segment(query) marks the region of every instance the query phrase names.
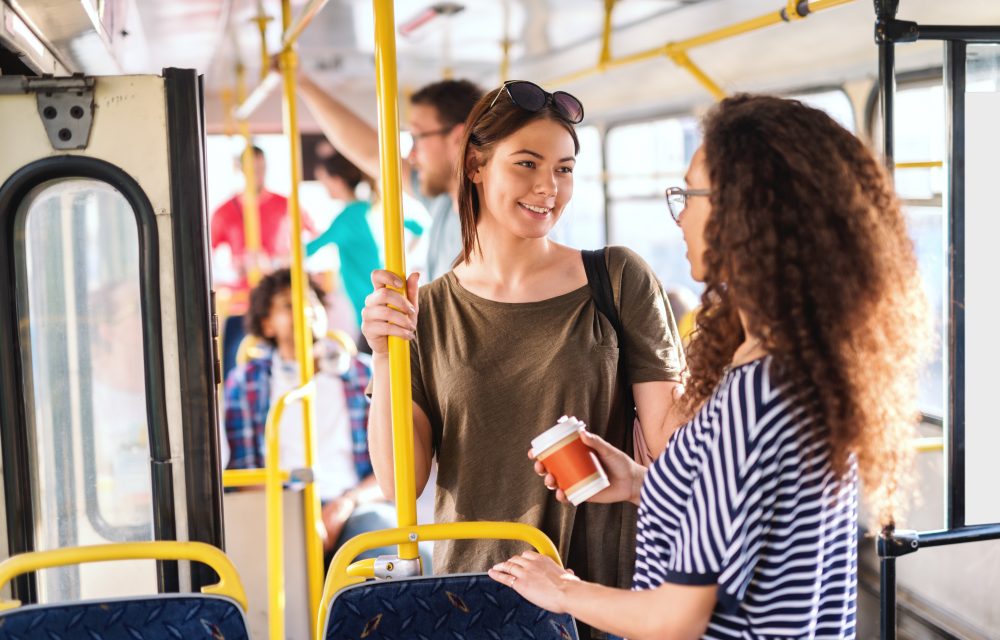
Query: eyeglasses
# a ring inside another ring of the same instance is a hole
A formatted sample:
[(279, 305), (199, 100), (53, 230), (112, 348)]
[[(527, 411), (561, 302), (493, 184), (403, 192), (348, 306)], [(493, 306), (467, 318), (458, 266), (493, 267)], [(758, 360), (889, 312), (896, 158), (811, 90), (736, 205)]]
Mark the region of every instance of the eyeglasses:
[(555, 111), (569, 122), (573, 124), (578, 124), (583, 120), (584, 110), (581, 102), (575, 97), (563, 91), (549, 93), (539, 86), (529, 81), (512, 80), (504, 83), (490, 105), (491, 110), (500, 95), (505, 92), (510, 96), (512, 102), (517, 106), (532, 113), (540, 111), (551, 102)]
[(687, 199), (691, 197), (707, 197), (711, 195), (710, 189), (685, 189), (678, 187), (666, 188), (665, 192), (668, 209), (674, 222), (679, 224), (679, 218), (681, 213), (686, 207)]
[(447, 135), (458, 125), (452, 125), (431, 131), (416, 133), (411, 131), (410, 136), (414, 144), (417, 144), (420, 140), (431, 137)]

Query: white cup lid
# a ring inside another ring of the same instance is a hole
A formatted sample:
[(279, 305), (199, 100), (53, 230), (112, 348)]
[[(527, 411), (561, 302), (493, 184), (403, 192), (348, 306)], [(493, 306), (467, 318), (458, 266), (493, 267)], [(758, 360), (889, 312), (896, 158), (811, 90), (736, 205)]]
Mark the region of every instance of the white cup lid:
[(574, 417), (563, 416), (559, 420), (556, 425), (534, 438), (531, 442), (532, 448), (536, 456), (540, 455), (548, 448), (562, 440), (586, 425)]

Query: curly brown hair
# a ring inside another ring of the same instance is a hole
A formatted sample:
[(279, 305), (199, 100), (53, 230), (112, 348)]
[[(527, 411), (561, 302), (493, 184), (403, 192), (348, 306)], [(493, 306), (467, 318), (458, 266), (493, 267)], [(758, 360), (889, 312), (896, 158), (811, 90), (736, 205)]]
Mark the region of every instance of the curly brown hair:
[[(247, 333), (268, 343), (272, 346), (277, 346), (275, 339), (264, 335), (263, 322), (270, 316), (274, 297), (292, 288), (292, 281), (290, 269), (282, 268), (264, 276), (250, 292), (249, 307), (244, 319), (245, 329)], [(326, 296), (326, 292), (312, 277), (308, 277), (307, 282), (316, 299), (322, 303)]]
[(928, 314), (912, 244), (889, 175), (862, 142), (821, 111), (796, 101), (764, 96), (739, 95), (722, 101), (705, 117), (703, 148), (711, 186), (711, 212), (705, 227), (705, 287), (695, 333), (687, 353), (690, 377), (685, 398), (692, 412), (711, 395), (744, 337), (738, 310), (745, 315), (749, 332), (760, 338), (782, 380), (812, 388), (817, 399), (814, 418), (831, 445), (833, 472), (844, 478), (854, 456), (868, 498), (881, 524), (889, 524), (901, 511), (916, 419), (916, 381), (929, 340)]

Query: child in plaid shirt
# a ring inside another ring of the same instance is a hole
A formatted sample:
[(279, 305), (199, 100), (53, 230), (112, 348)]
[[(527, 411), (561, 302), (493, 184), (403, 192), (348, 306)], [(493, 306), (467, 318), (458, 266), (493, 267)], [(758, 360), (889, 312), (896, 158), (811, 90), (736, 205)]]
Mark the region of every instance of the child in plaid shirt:
[[(317, 437), (317, 453), (313, 472), (323, 507), (322, 514), (326, 532), (324, 547), (329, 559), (339, 546), (361, 532), (396, 527), (395, 511), (376, 484), (368, 452), (367, 425), (369, 403), (365, 390), (371, 375), (370, 358), (364, 354), (349, 357), (336, 343), (323, 339), (316, 342), (317, 362), (315, 380), (315, 429)], [(227, 469), (263, 468), (265, 464), (264, 432), (268, 411), (281, 395), (299, 386), (298, 366), (295, 359), (290, 271), (284, 268), (264, 277), (250, 294), (250, 307), (246, 316), (248, 333), (265, 343), (247, 362), (238, 366), (227, 376), (225, 388), (225, 434), (230, 454)], [(304, 464), (301, 405), (296, 403), (286, 407), (280, 427), (280, 467), (284, 469), (302, 468)], [(325, 310), (320, 302), (325, 293), (312, 281), (307, 310), (314, 332), (323, 335), (326, 327)], [(363, 558), (392, 552), (392, 548), (368, 551)]]

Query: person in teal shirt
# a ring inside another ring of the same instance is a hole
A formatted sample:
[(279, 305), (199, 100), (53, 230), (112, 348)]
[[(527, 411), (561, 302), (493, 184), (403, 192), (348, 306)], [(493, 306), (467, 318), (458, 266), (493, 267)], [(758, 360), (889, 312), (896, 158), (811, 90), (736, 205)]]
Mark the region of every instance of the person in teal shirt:
[(372, 203), (357, 198), (356, 191), (359, 184), (363, 181), (373, 186), (371, 179), (342, 155), (336, 153), (318, 165), (315, 172), (317, 180), (324, 186), (332, 199), (349, 203), (334, 219), (326, 230), (306, 245), (307, 256), (312, 256), (327, 244), (334, 244), (338, 249), (340, 260), (340, 272), (346, 293), (353, 306), (359, 327), (361, 323), (361, 311), (364, 307), (365, 299), (373, 290), (371, 272), (381, 267), (378, 245), (366, 219)]

